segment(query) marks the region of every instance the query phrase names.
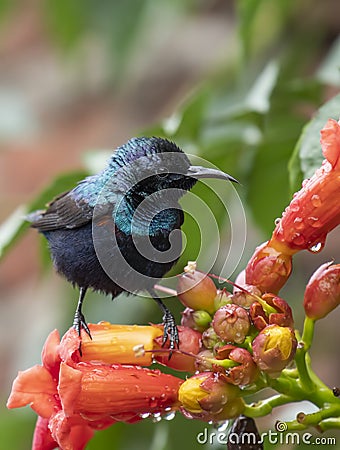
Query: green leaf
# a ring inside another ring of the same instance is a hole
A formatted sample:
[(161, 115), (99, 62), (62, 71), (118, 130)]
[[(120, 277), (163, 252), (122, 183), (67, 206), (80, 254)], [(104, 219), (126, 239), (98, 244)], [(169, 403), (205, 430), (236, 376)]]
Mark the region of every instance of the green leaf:
[(245, 61), (249, 57), (251, 44), (253, 39), (253, 30), (255, 18), (259, 8), (264, 0), (238, 0), (237, 4), (238, 8), (239, 26), (239, 32), (243, 49), (243, 53)]
[(304, 178), (310, 178), (321, 164), (324, 158), (322, 154), (320, 142), (320, 132), (329, 118), (332, 118), (338, 120), (340, 115), (340, 94), (338, 94), (322, 106), (318, 111), (313, 119), (305, 126), (289, 163), (290, 186), (293, 193), (294, 192), (299, 189)]
[(263, 114), (268, 112), (270, 108), (270, 98), (273, 90), (277, 82), (279, 73), (279, 64), (275, 61), (270, 61), (266, 66), (254, 83), (246, 98), (246, 104), (250, 111), (257, 112)]
[(317, 72), (316, 77), (319, 80), (324, 83), (336, 86), (340, 86), (340, 36), (335, 41), (325, 59)]
[(52, 0), (47, 0), (44, 4), (44, 12), (49, 31), (57, 43), (65, 50), (75, 47), (83, 36), (86, 31), (86, 21), (87, 9), (82, 0), (60, 0), (56, 1)]
[(0, 258), (2, 258), (11, 245), (13, 245), (23, 232), (28, 225), (24, 218), (28, 211), (27, 206), (21, 204), (0, 226)]
[(77, 171), (59, 176), (49, 185), (28, 205), (22, 205), (14, 211), (14, 213), (4, 222), (0, 225), (0, 259), (4, 257), (7, 252), (25, 232), (29, 225), (25, 217), (28, 213), (42, 208), (57, 195), (74, 187), (76, 183), (88, 174), (82, 171)]

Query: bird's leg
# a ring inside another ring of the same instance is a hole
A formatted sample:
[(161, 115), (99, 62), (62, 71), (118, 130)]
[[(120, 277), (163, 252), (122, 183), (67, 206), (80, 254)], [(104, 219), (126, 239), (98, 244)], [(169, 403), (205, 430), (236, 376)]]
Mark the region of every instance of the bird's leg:
[(77, 332), (80, 337), (81, 333), (81, 329), (83, 328), (91, 339), (92, 339), (91, 334), (82, 311), (82, 307), (85, 296), (87, 289), (88, 288), (80, 287), (80, 290), (78, 302), (76, 310), (74, 317), (73, 326)]
[(174, 348), (179, 348), (179, 338), (178, 331), (174, 317), (171, 312), (164, 304), (161, 299), (157, 296), (154, 290), (149, 290), (152, 297), (156, 302), (159, 306), (163, 313), (163, 317), (162, 317), (164, 328), (162, 346), (164, 346), (168, 339), (169, 341), (170, 354), (169, 359), (171, 356), (171, 350), (176, 349)]

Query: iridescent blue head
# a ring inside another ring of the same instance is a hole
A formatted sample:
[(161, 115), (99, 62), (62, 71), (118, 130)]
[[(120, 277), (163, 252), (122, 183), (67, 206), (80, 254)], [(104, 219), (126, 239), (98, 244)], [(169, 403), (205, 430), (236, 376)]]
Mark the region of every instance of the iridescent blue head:
[[(149, 138), (143, 137), (131, 139), (125, 144), (118, 148), (112, 157), (108, 166), (115, 170), (115, 185), (125, 196), (128, 191), (131, 197), (138, 197), (139, 201), (155, 193), (166, 190), (178, 191), (178, 198), (193, 187), (199, 178), (218, 178), (235, 182), (238, 181), (229, 175), (221, 171), (215, 169), (198, 166), (192, 166), (188, 157), (177, 145), (170, 141), (156, 137)], [(172, 195), (176, 196), (175, 191)]]

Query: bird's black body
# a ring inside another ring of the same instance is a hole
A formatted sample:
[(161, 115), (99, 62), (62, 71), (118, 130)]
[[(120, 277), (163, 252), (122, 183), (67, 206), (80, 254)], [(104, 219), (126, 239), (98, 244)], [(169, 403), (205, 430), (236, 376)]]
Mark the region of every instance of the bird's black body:
[[(46, 210), (33, 213), (29, 217), (33, 227), (43, 233), (48, 241), (55, 268), (69, 281), (80, 288), (80, 296), (74, 322), (75, 327), (79, 333), (82, 327), (89, 333), (81, 308), (87, 287), (116, 297), (125, 290), (130, 293), (145, 290), (152, 294), (163, 310), (165, 327), (164, 339), (170, 338), (171, 348), (178, 342), (177, 329), (171, 314), (153, 291), (154, 284), (166, 274), (176, 262), (180, 254), (181, 240), (180, 234), (172, 235), (175, 230), (180, 230), (184, 217), (178, 202), (179, 198), (196, 183), (198, 177), (214, 177), (235, 180), (231, 177), (216, 170), (192, 166), (186, 155), (173, 143), (159, 138), (134, 138), (116, 150), (103, 171), (82, 181), (72, 190), (59, 196), (50, 203)], [(164, 259), (158, 257), (164, 255), (169, 255)]]
[[(68, 281), (78, 286), (88, 288), (108, 294), (114, 297), (124, 291), (122, 287), (115, 283), (103, 268), (98, 259), (93, 242), (93, 231), (92, 222), (75, 229), (46, 231), (43, 232), (48, 241), (54, 264), (57, 271), (66, 277)], [(147, 259), (137, 251), (131, 235), (127, 235), (119, 230), (112, 224), (113, 233), (109, 232), (107, 223), (103, 232), (106, 236), (105, 255), (111, 262), (117, 278), (129, 285), (129, 292), (135, 292), (143, 289), (148, 290), (152, 289), (155, 283), (154, 278), (160, 279), (170, 270), (177, 260), (173, 260), (166, 263), (160, 263)], [(134, 277), (121, 266), (114, 263), (121, 252), (130, 267), (147, 277), (151, 284), (139, 285), (139, 277)], [(168, 236), (159, 236), (150, 240), (158, 251), (163, 251), (170, 247)], [(115, 240), (111, 239), (115, 232)], [(177, 225), (180, 229), (181, 221)]]

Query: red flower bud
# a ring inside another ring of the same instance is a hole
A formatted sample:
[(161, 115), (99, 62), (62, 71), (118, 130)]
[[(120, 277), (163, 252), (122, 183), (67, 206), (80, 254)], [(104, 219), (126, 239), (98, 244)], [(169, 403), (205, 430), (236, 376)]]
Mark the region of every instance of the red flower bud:
[(312, 319), (316, 320), (324, 317), (340, 304), (340, 264), (332, 265), (332, 263), (328, 262), (319, 267), (314, 273), (310, 279), (306, 287), (304, 297), (304, 308), (307, 316)]
[(202, 332), (208, 328), (212, 319), (209, 313), (205, 311), (201, 310), (196, 311), (190, 308), (186, 308), (181, 314), (182, 316), (181, 321), (181, 325), (190, 328), (197, 331)]
[(207, 371), (207, 370), (212, 371), (213, 367), (213, 363), (208, 359), (214, 359), (215, 357), (213, 351), (209, 349), (204, 349), (206, 350), (203, 350), (197, 354), (197, 358), (195, 362), (195, 366), (198, 371), (200, 372)]
[(261, 292), (259, 288), (253, 285), (249, 285), (245, 284), (241, 287), (245, 290), (240, 290), (236, 287), (232, 296), (232, 301), (233, 303), (243, 307), (244, 308), (249, 308), (254, 301), (255, 301), (257, 297), (261, 296)]
[[(283, 327), (287, 327), (294, 328), (294, 323), (291, 309), (287, 302), (281, 298), (272, 294), (264, 294), (261, 299), (263, 302), (256, 301), (251, 305), (249, 313), (252, 320), (255, 326), (259, 330), (264, 329), (267, 325), (276, 324)], [(266, 308), (266, 304), (270, 306)]]
[(232, 294), (227, 291), (228, 290), (223, 289), (221, 290), (217, 290), (217, 294), (215, 298), (214, 305), (214, 311), (218, 310), (219, 308), (228, 304), (232, 303)]
[(202, 341), (204, 345), (207, 349), (212, 349), (220, 342), (219, 338), (216, 333), (213, 327), (212, 326), (203, 332), (202, 337)]
[(292, 267), (292, 253), (286, 253), (280, 249), (280, 246), (275, 247), (274, 242), (267, 242), (256, 248), (255, 252), (246, 267), (246, 283), (249, 284), (254, 285), (262, 292), (268, 292), (277, 293), (282, 287), (285, 284), (291, 273)]
[(229, 342), (242, 343), (247, 335), (250, 327), (250, 323), (247, 311), (243, 308), (233, 304), (222, 306), (215, 314), (213, 320), (213, 327), (217, 335), (224, 341)]
[[(196, 370), (195, 365), (195, 356), (199, 352), (201, 345), (201, 333), (197, 332), (190, 328), (178, 326), (179, 338), (179, 350), (174, 351), (170, 359), (169, 358), (169, 352), (164, 353), (155, 351), (154, 354), (154, 358), (160, 363), (176, 370), (183, 371), (193, 372)], [(166, 342), (164, 346), (162, 344), (163, 337), (161, 336), (155, 339), (156, 344), (154, 348), (155, 349), (163, 350), (169, 348), (169, 342)], [(191, 355), (182, 353), (183, 352), (193, 354)]]
[(250, 353), (246, 349), (240, 348), (229, 344), (216, 349), (216, 359), (229, 359), (232, 361), (239, 363), (239, 365), (228, 369), (226, 375), (226, 379), (233, 384), (243, 386), (248, 385), (254, 382), (259, 375), (259, 371)]
[(217, 292), (214, 282), (204, 273), (195, 270), (186, 272), (179, 277), (177, 288), (178, 297), (184, 306), (188, 307), (195, 310), (204, 310), (212, 314), (215, 311), (214, 302)]
[(260, 370), (264, 371), (274, 378), (279, 376), (281, 372), (294, 357), (297, 345), (297, 341), (294, 332), (291, 328), (278, 326), (279, 325), (269, 325), (263, 329), (253, 341), (252, 345), (253, 349), (253, 357)]

